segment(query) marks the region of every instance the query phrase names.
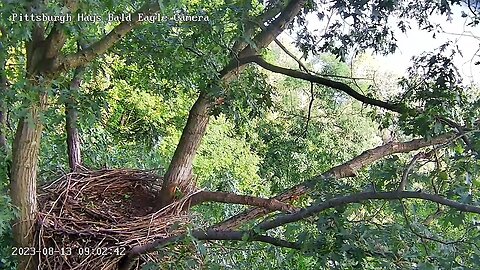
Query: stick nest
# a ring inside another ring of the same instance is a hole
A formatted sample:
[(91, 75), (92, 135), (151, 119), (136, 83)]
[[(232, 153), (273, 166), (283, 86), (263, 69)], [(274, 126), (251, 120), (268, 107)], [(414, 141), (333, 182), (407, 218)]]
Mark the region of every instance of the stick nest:
[[(78, 171), (64, 175), (51, 183), (42, 187), (39, 197), (39, 209), (37, 235), (37, 257), (42, 269), (117, 269), (117, 263), (131, 247), (148, 243), (156, 239), (167, 237), (184, 231), (188, 218), (182, 210), (194, 188), (189, 187), (182, 191), (187, 196), (159, 210), (155, 209), (156, 195), (160, 189), (162, 180), (154, 171), (147, 171), (128, 169), (115, 169), (91, 170), (83, 169)], [(152, 254), (147, 254), (140, 258), (140, 262), (155, 261), (157, 257)]]

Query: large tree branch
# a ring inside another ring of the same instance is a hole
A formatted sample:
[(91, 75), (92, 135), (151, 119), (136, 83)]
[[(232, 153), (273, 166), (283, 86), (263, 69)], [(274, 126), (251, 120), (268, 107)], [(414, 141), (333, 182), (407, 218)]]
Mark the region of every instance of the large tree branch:
[(370, 192), (358, 193), (346, 196), (334, 198), (318, 204), (313, 205), (293, 214), (287, 214), (278, 216), (272, 220), (266, 221), (258, 225), (258, 228), (264, 230), (268, 230), (307, 218), (317, 214), (327, 209), (353, 203), (359, 203), (368, 200), (388, 200), (411, 199), (418, 199), (425, 200), (445, 205), (460, 211), (465, 212), (480, 214), (480, 207), (461, 203), (447, 199), (438, 195), (430, 194), (421, 192), (405, 191), (392, 191), (390, 192)]
[[(274, 18), (274, 17), (280, 13), (285, 6), (285, 1), (279, 1), (273, 6), (268, 8), (260, 15), (253, 20), (254, 21), (247, 22), (244, 32), (243, 36), (249, 37), (253, 36), (258, 25), (263, 25)], [(242, 39), (238, 39), (234, 44), (231, 50), (236, 54), (244, 49), (249, 45), (246, 41)]]
[(246, 46), (238, 55), (238, 56), (231, 60), (227, 66), (220, 72), (220, 76), (226, 81), (230, 80), (234, 72), (240, 70), (240, 68), (249, 62), (241, 63), (241, 59), (249, 56), (256, 55), (258, 51), (262, 49), (267, 47), (278, 35), (284, 31), (287, 25), (293, 21), (293, 20), (298, 14), (305, 4), (306, 0), (292, 0), (283, 10), (277, 18), (269, 25), (253, 38), (255, 46), (253, 47), (250, 45)]
[(260, 207), (274, 211), (291, 212), (295, 211), (293, 207), (289, 205), (279, 201), (275, 199), (268, 199), (245, 195), (240, 195), (231, 193), (221, 192), (216, 192), (202, 191), (195, 194), (190, 198), (189, 204), (190, 207), (201, 203), (208, 202), (220, 202), (225, 203), (246, 205)]
[[(301, 249), (299, 244), (267, 236), (244, 231), (231, 231), (197, 230), (191, 232), (191, 236), (198, 240), (209, 241), (213, 240), (236, 241), (250, 241), (267, 243), (275, 246), (294, 249)], [(129, 250), (125, 256), (118, 262), (118, 270), (129, 270), (135, 258), (142, 254), (150, 252), (174, 243), (183, 241), (187, 238), (187, 234), (183, 234), (181, 235), (173, 236), (156, 240), (147, 244), (136, 246)]]
[(286, 28), (300, 12), (307, 0), (293, 0), (289, 2), (289, 3), (277, 18), (261, 32), (254, 38), (254, 41), (257, 47), (258, 48), (253, 48), (251, 45), (247, 46), (239, 55), (240, 58), (250, 56), (255, 54), (259, 51), (256, 49), (261, 49), (272, 42), (277, 36), (283, 32)]
[(119, 41), (135, 27), (141, 23), (139, 19), (140, 12), (146, 16), (157, 12), (159, 9), (158, 1), (154, 1), (146, 4), (137, 11), (131, 14), (133, 20), (122, 22), (106, 35), (90, 46), (76, 53), (59, 58), (54, 65), (53, 72), (59, 72), (72, 69), (84, 65), (104, 53)]
[[(412, 199), (419, 199), (434, 202), (445, 205), (460, 211), (480, 214), (480, 207), (461, 203), (444, 198), (440, 196), (421, 192), (403, 191), (393, 191), (389, 192), (366, 192), (333, 198), (323, 202), (310, 206), (292, 214), (286, 214), (275, 217), (274, 219), (265, 221), (256, 226), (258, 229), (266, 231), (275, 228), (291, 223), (299, 221), (318, 214), (325, 210), (353, 203), (359, 203), (369, 200), (389, 200)], [(213, 240), (254, 241), (268, 243), (276, 246), (297, 249), (302, 248), (299, 244), (259, 234), (249, 231), (211, 230), (198, 230), (191, 232), (191, 235), (198, 240)], [(128, 269), (135, 258), (141, 254), (153, 251), (166, 245), (184, 240), (188, 234), (182, 234), (156, 240), (147, 244), (133, 247), (119, 263), (119, 269)]]
[[(40, 21), (34, 22), (31, 34), (31, 38), (26, 44), (26, 49), (27, 65), (26, 67), (28, 76), (31, 78), (31, 76), (35, 75), (38, 70), (37, 66), (43, 57), (44, 55), (44, 48), (43, 44), (45, 40), (45, 31), (44, 22)], [(27, 4), (27, 9), (29, 13), (34, 14), (38, 14), (41, 10), (42, 2), (44, 1), (38, 0), (34, 0)]]
[[(355, 176), (356, 172), (361, 169), (386, 156), (398, 153), (406, 153), (426, 147), (446, 143), (453, 139), (455, 135), (452, 133), (448, 133), (433, 138), (429, 140), (421, 139), (416, 139), (406, 142), (392, 142), (366, 151), (349, 161), (333, 168), (318, 176), (297, 185), (285, 191), (274, 198), (285, 203), (292, 201), (312, 190), (317, 182), (328, 179), (333, 180)], [(214, 226), (214, 228), (221, 230), (233, 229), (249, 221), (272, 212), (268, 210), (260, 208), (255, 208), (239, 214), (221, 223)]]
[(407, 112), (407, 108), (399, 104), (395, 104), (386, 102), (372, 98), (366, 96), (359, 93), (345, 83), (332, 80), (312, 74), (307, 73), (300, 71), (285, 68), (273, 65), (265, 61), (264, 59), (257, 55), (253, 55), (239, 59), (237, 65), (242, 65), (253, 62), (266, 69), (273, 72), (283, 74), (287, 76), (304, 80), (339, 90), (360, 101), (367, 104), (383, 108), (394, 112), (403, 113)]
[[(55, 22), (51, 30), (46, 39), (46, 47), (45, 58), (49, 59), (57, 57), (60, 51), (63, 47), (67, 39), (67, 35), (65, 33), (63, 24), (59, 22)], [(76, 12), (78, 8), (78, 0), (64, 0), (64, 6), (68, 9), (70, 13)]]

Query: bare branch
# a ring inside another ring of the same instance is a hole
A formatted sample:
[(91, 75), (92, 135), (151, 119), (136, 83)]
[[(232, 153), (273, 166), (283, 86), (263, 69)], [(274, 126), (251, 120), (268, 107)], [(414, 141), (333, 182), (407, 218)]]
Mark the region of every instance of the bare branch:
[(311, 73), (308, 68), (304, 65), (302, 61), (299, 59), (291, 52), (276, 38), (274, 40), (277, 45), (288, 55), (298, 63), (300, 69), (304, 69), (302, 70), (308, 73)]
[[(446, 245), (451, 245), (456, 244), (461, 242), (468, 243), (463, 240), (465, 237), (468, 230), (466, 231), (462, 237), (457, 240), (451, 241), (447, 241), (422, 234), (414, 229), (411, 224), (410, 218), (408, 217), (407, 210), (405, 204), (401, 201), (400, 201), (402, 208), (402, 214), (404, 218), (406, 224), (409, 230), (415, 235), (420, 238), (423, 243), (426, 239), (427, 240), (440, 243)], [(435, 214), (440, 213), (438, 210)], [(425, 223), (427, 220), (423, 222), (425, 226)], [(425, 250), (427, 250), (426, 246), (424, 245), (425, 246)]]
[(304, 133), (302, 134), (305, 138), (307, 136), (308, 132), (309, 123), (311, 119), (311, 114), (313, 106), (315, 96), (314, 93), (314, 85), (315, 84), (311, 83), (310, 88), (310, 100), (308, 108), (308, 112), (306, 121), (305, 126)]
[(227, 240), (244, 241), (245, 239), (248, 241), (254, 241), (268, 243), (277, 246), (281, 247), (285, 247), (295, 249), (299, 249), (299, 245), (295, 243), (289, 242), (284, 240), (278, 239), (272, 237), (241, 231), (217, 231), (211, 230), (203, 231), (199, 230), (201, 231), (196, 231), (192, 232), (192, 236), (199, 240)]
[(293, 212), (295, 209), (291, 206), (275, 199), (268, 199), (251, 196), (222, 192), (214, 192), (202, 191), (193, 195), (190, 200), (190, 207), (204, 202), (217, 202), (247, 205), (265, 208), (274, 211)]

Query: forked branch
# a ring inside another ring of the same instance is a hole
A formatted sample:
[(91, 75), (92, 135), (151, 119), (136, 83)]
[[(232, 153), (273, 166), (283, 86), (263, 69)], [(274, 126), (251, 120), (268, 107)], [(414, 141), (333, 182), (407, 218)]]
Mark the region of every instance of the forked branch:
[[(356, 172), (361, 169), (386, 156), (398, 153), (406, 153), (426, 147), (436, 145), (443, 144), (448, 142), (455, 138), (455, 134), (451, 133), (447, 133), (428, 140), (422, 139), (416, 139), (406, 142), (394, 142), (371, 149), (364, 152), (358, 156), (347, 162), (338, 166), (332, 168), (324, 173), (297, 185), (285, 191), (274, 198), (280, 201), (287, 203), (311, 191), (318, 182), (324, 180), (335, 180), (343, 178), (355, 176)], [(216, 229), (224, 230), (236, 228), (247, 221), (260, 217), (271, 212), (270, 210), (259, 208), (255, 208), (239, 214), (215, 226)]]
[[(389, 200), (412, 199), (419, 199), (434, 202), (448, 206), (459, 211), (480, 214), (480, 207), (461, 203), (447, 199), (438, 195), (419, 192), (403, 191), (394, 191), (390, 192), (367, 192), (337, 197), (308, 207), (294, 213), (281, 215), (274, 218), (275, 219), (265, 221), (256, 226), (260, 231), (266, 231), (291, 223), (303, 220), (309, 217), (317, 215), (325, 210), (340, 206), (356, 203), (360, 203), (369, 200)], [(211, 229), (207, 230), (195, 230), (189, 234), (197, 240), (216, 240), (239, 241), (253, 241), (262, 242), (281, 247), (296, 249), (302, 249), (300, 244), (283, 240), (264, 235), (259, 234), (253, 231), (244, 231), (218, 230)], [(181, 241), (187, 238), (188, 234), (183, 234), (155, 240), (150, 243), (133, 247), (122, 259), (119, 264), (119, 269), (129, 269), (134, 259), (144, 253), (150, 252), (173, 243)]]

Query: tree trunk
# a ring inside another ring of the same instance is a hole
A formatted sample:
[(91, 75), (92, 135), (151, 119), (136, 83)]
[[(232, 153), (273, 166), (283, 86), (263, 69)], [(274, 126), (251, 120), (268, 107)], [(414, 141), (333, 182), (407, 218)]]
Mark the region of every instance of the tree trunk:
[(5, 136), (6, 129), (6, 108), (5, 103), (2, 97), (3, 94), (5, 94), (7, 87), (7, 82), (5, 66), (6, 62), (5, 50), (4, 50), (2, 42), (0, 40), (0, 50), (3, 50), (3, 52), (0, 52), (0, 151), (5, 151), (6, 149), (6, 134)]
[[(37, 204), (36, 195), (36, 180), (42, 125), (40, 121), (40, 112), (44, 109), (46, 102), (46, 94), (40, 94), (40, 102), (36, 104), (32, 104), (28, 110), (27, 117), (20, 119), (17, 129), (13, 145), (13, 159), (11, 173), (11, 196), (13, 204), (19, 209), (19, 216), (13, 227), (13, 230), (15, 242), (18, 247), (34, 247), (34, 238), (36, 219)], [(33, 262), (34, 256), (20, 258), (18, 269), (36, 269), (36, 262)]]
[[(161, 190), (158, 197), (157, 207), (160, 208), (169, 204), (174, 200), (177, 189), (182, 190), (189, 185), (192, 178), (192, 168), (194, 157), (204, 135), (209, 121), (209, 111), (213, 103), (206, 95), (205, 93), (201, 93), (189, 113), (189, 117), (185, 126), (173, 157), (168, 169), (165, 175)], [(228, 66), (220, 73), (222, 77), (221, 80), (226, 83), (232, 80), (243, 70), (243, 66)]]
[(159, 197), (159, 207), (165, 206), (173, 201), (177, 187), (181, 189), (188, 185), (192, 177), (192, 166), (194, 157), (199, 146), (208, 124), (210, 103), (205, 94), (201, 93), (190, 111), (187, 122), (169, 167), (164, 177), (164, 182)]
[(4, 113), (5, 108), (1, 102), (0, 100), (0, 152), (5, 151), (6, 151), (6, 137), (5, 133), (6, 125), (6, 118), (5, 111)]
[(65, 106), (66, 112), (66, 126), (67, 138), (68, 156), (69, 166), (71, 171), (75, 171), (78, 166), (82, 164), (80, 138), (77, 125), (78, 119), (78, 111), (76, 107), (76, 102), (75, 97), (79, 90), (81, 84), (83, 73), (83, 68), (77, 68), (74, 73), (74, 76), (71, 82), (70, 86), (70, 90), (69, 97), (66, 102)]
[[(209, 116), (209, 109), (212, 104), (203, 92), (197, 100), (191, 110), (185, 127), (173, 158), (164, 177), (164, 181), (159, 197), (158, 207), (165, 206), (173, 201), (177, 187), (181, 189), (189, 184), (192, 177), (192, 166), (195, 155), (208, 124)], [(256, 54), (261, 49), (266, 48), (286, 27), (300, 11), (306, 1), (304, 0), (298, 0), (296, 1), (290, 1), (280, 15), (267, 27), (254, 38), (256, 44), (256, 48), (249, 45), (242, 50), (238, 55), (239, 58), (248, 57)], [(225, 84), (232, 80), (242, 71), (244, 67), (238, 63), (238, 59), (234, 58), (220, 73), (221, 79)]]

